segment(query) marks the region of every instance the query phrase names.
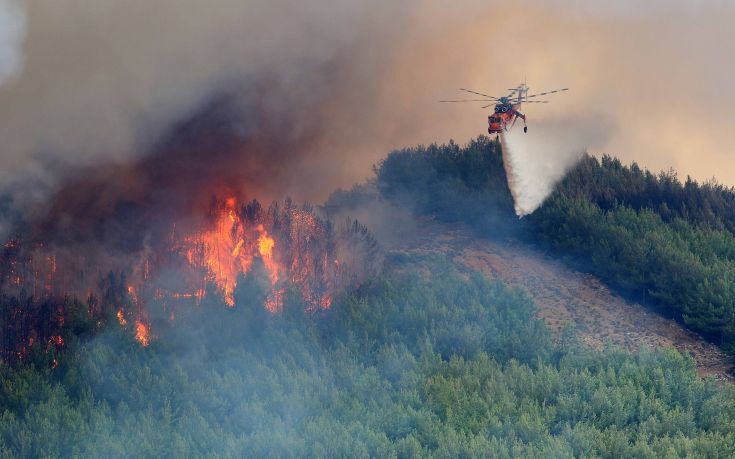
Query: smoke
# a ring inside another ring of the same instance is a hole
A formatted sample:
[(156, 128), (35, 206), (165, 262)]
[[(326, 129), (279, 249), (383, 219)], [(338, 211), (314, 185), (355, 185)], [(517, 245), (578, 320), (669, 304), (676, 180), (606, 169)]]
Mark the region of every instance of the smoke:
[[(667, 169), (673, 165), (698, 177), (732, 180), (719, 165), (728, 158), (726, 127), (732, 123), (732, 95), (712, 89), (726, 86), (732, 67), (732, 6), (714, 2), (699, 2), (695, 10), (683, 2), (657, 2), (653, 8), (589, 1), (583, 9), (564, 0), (519, 3), (467, 1), (460, 5), (432, 2), (310, 2), (154, 0), (138, 4), (117, 0), (81, 4), (74, 0), (41, 0), (27, 3), (28, 34), (25, 43), (25, 68), (22, 76), (0, 90), (0, 137), (4, 139), (0, 162), (0, 187), (11, 190), (18, 207), (51, 194), (68, 179), (68, 171), (101, 163), (125, 163), (149, 154), (173, 125), (191, 117), (216, 96), (252, 83), (279, 88), (266, 96), (262, 104), (272, 115), (285, 115), (292, 122), (274, 133), (285, 137), (311, 131), (308, 144), (294, 144), (288, 162), (281, 157), (278, 191), (314, 200), (325, 198), (334, 187), (347, 187), (369, 175), (371, 165), (393, 148), (474, 137), (485, 131), (486, 111), (468, 104), (437, 104), (436, 100), (453, 96), (456, 87), (465, 86), (495, 94), (527, 77), (532, 91), (569, 85), (573, 90), (553, 99), (550, 105), (528, 109), (531, 130), (538, 122), (572, 114), (573, 120), (602, 119), (627, 135), (610, 137), (599, 149), (646, 166)], [(0, 40), (4, 49), (19, 49), (24, 20), (0, 28), (0, 32), (16, 38)], [(17, 4), (3, 0), (2, 18), (23, 18)], [(712, 133), (692, 128), (692, 119), (712, 119)], [(581, 134), (589, 124), (582, 123), (574, 131)], [(683, 66), (681, 55), (696, 61)]]
[(530, 130), (540, 121), (568, 117), (583, 123), (575, 128), (582, 136), (590, 124), (583, 121), (590, 117), (615, 128), (615, 134), (589, 153), (597, 155), (605, 153), (657, 170), (673, 168), (703, 181), (715, 176), (726, 184), (735, 183), (729, 127), (735, 122), (735, 94), (721, 89), (727, 87), (735, 69), (735, 33), (729, 25), (735, 18), (735, 4), (720, 1), (639, 3), (591, 1), (584, 4), (562, 0), (543, 2), (526, 0), (518, 2), (465, 2), (425, 9), (400, 42), (403, 49), (388, 92), (400, 107), (413, 106), (413, 125), (406, 123), (397, 127), (405, 132), (418, 125), (421, 143), (444, 142), (452, 139), (467, 139), (485, 131), (487, 111), (474, 104), (430, 104), (438, 99), (464, 98), (457, 88), (463, 87), (498, 96), (526, 78), (532, 93), (562, 87), (572, 88), (569, 92), (550, 96), (548, 105), (525, 106)]
[(520, 217), (530, 214), (538, 208), (553, 191), (556, 185), (571, 167), (575, 165), (589, 148), (598, 148), (606, 142), (613, 129), (602, 120), (577, 120), (568, 118), (536, 123), (525, 134), (520, 125), (501, 136), (504, 164), (509, 187), (514, 200), (516, 214)]
[[(694, 10), (684, 2), (659, 2), (655, 8), (638, 8), (629, 3), (589, 2), (581, 9), (564, 0), (519, 3), (467, 1), (461, 5), (419, 2), (310, 2), (155, 0), (139, 4), (118, 0), (80, 4), (74, 0), (42, 0), (27, 3), (24, 73), (0, 90), (0, 215), (0, 233), (17, 214), (44, 213), (84, 179), (108, 176), (114, 180), (97, 179), (85, 192), (105, 196), (109, 208), (127, 194), (190, 197), (195, 186), (213, 183), (216, 178), (266, 202), (289, 195), (312, 201), (323, 199), (334, 189), (357, 183), (370, 174), (370, 166), (394, 148), (475, 137), (486, 130), (486, 111), (470, 104), (438, 104), (436, 100), (452, 97), (460, 85), (497, 95), (526, 77), (532, 92), (568, 85), (573, 90), (554, 97), (549, 105), (528, 107), (529, 140), (553, 120), (565, 119), (547, 137), (554, 145), (517, 148), (535, 152), (526, 166), (540, 168), (529, 177), (549, 172), (548, 185), (568, 163), (548, 165), (549, 157), (577, 153), (586, 147), (594, 154), (604, 152), (654, 168), (676, 167), (701, 179), (715, 174), (727, 183), (729, 170), (720, 166), (729, 159), (727, 128), (733, 122), (732, 95), (712, 88), (726, 87), (733, 65), (731, 24), (735, 10), (724, 3), (702, 2)], [(220, 132), (212, 126), (197, 131), (198, 154), (162, 153), (163, 145), (183, 136), (187, 123), (226, 101), (230, 143), (214, 141)], [(175, 172), (195, 181), (189, 186), (167, 186)], [(21, 39), (24, 20), (0, 31)], [(17, 3), (6, 3), (14, 13), (0, 17), (24, 17)], [(522, 207), (530, 210), (544, 193), (536, 193)], [(710, 119), (712, 128), (699, 129), (695, 120)], [(697, 62), (682, 66), (683, 54)], [(596, 133), (611, 130), (602, 142)], [(155, 174), (147, 165), (155, 158)], [(582, 140), (557, 140), (566, 136)]]
[(22, 69), (23, 63), (22, 43), (26, 34), (26, 19), (25, 12), (22, 5), (14, 0), (0, 0), (0, 86), (2, 86), (14, 77), (16, 77)]
[[(373, 113), (369, 102), (380, 86), (371, 82), (377, 68), (391, 57), (390, 45), (410, 7), (387, 7), (388, 3), (287, 2), (219, 0), (212, 2), (158, 0), (137, 4), (116, 0), (83, 5), (73, 0), (45, 0), (29, 3), (26, 67), (22, 77), (0, 94), (0, 136), (5, 140), (0, 161), (0, 184), (22, 208), (30, 201), (47, 198), (67, 181), (69, 173), (92, 165), (129, 163), (153, 152), (174, 126), (197, 115), (204, 106), (225, 95), (262, 92), (259, 108), (276, 126), (278, 117), (284, 122), (269, 133), (292, 145), (288, 162), (281, 154), (277, 188), (281, 194), (298, 194), (307, 199), (326, 195), (348, 166), (350, 161), (334, 161), (343, 154), (348, 137), (361, 138)], [(232, 106), (245, 108), (231, 117), (248, 131), (258, 128), (258, 121), (249, 105), (236, 101)], [(232, 157), (232, 164), (249, 160), (245, 150)], [(338, 120), (352, 119), (344, 128)], [(295, 139), (309, 140), (296, 145)]]
[[(355, 179), (344, 171), (353, 168), (348, 144), (366, 134), (373, 113), (369, 103), (380, 86), (372, 83), (370, 70), (389, 58), (391, 41), (408, 9), (325, 2), (243, 2), (231, 0), (208, 2), (156, 0), (135, 6), (121, 0), (82, 5), (72, 0), (58, 0), (29, 3), (26, 72), (0, 95), (0, 135), (4, 140), (0, 164), (0, 238), (19, 220), (42, 222), (47, 235), (55, 232), (73, 238), (104, 221), (124, 235), (127, 222), (110, 219), (121, 208), (149, 206), (144, 215), (198, 210), (214, 194), (225, 193), (268, 202), (295, 195), (300, 202), (326, 196), (340, 180)], [(379, 36), (373, 32), (378, 25), (383, 29)], [(348, 127), (340, 124), (350, 117)]]

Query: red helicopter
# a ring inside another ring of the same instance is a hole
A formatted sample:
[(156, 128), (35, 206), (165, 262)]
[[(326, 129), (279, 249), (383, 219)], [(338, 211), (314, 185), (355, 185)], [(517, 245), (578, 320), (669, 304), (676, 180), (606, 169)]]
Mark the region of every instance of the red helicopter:
[(488, 134), (496, 133), (496, 140), (499, 133), (506, 131), (513, 127), (517, 119), (520, 118), (524, 121), (524, 134), (528, 129), (526, 123), (526, 116), (520, 112), (521, 103), (549, 103), (545, 100), (528, 100), (528, 99), (569, 90), (565, 88), (528, 95), (529, 88), (524, 82), (515, 88), (509, 89), (510, 93), (503, 97), (496, 97), (463, 88), (459, 90), (485, 97), (484, 99), (441, 100), (440, 102), (446, 103), (469, 102), (492, 102), (481, 108), (487, 108), (494, 105), (494, 114), (488, 115)]

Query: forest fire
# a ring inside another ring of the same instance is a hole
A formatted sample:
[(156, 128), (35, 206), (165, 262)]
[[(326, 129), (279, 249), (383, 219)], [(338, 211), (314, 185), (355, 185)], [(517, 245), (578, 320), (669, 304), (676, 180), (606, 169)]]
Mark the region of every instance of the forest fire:
[(273, 258), (273, 249), (275, 245), (274, 239), (270, 237), (263, 227), (262, 225), (258, 225), (257, 229), (260, 234), (258, 241), (258, 251), (264, 262), (266, 267), (269, 271), (272, 285), (276, 284), (278, 280), (278, 267)]
[(149, 328), (147, 325), (140, 321), (136, 321), (135, 334), (135, 338), (143, 347), (147, 347), (150, 343)]
[(364, 226), (348, 219), (337, 224), (311, 205), (298, 206), (288, 199), (265, 206), (245, 196), (262, 194), (278, 196), (289, 184), (283, 163), (293, 164), (298, 152), (313, 142), (318, 124), (297, 134), (283, 137), (284, 114), (271, 112), (261, 89), (213, 98), (166, 131), (135, 160), (95, 164), (68, 170), (48, 197), (9, 215), (6, 239), (0, 245), (0, 347), (0, 360), (11, 362), (25, 359), (32, 347), (48, 353), (50, 336), (69, 337), (72, 332), (92, 336), (113, 327), (144, 345), (164, 336), (165, 327), (184, 327), (193, 315), (206, 314), (213, 309), (263, 308), (276, 316), (289, 306), (314, 314), (332, 307), (333, 296), (346, 287), (357, 285), (377, 270), (377, 243)]
[[(230, 307), (235, 307), (234, 294), (238, 276), (248, 274), (253, 264), (254, 257), (259, 257), (268, 272), (271, 284), (274, 288), (279, 279), (279, 266), (274, 257), (275, 240), (270, 236), (262, 223), (249, 226), (238, 211), (235, 198), (227, 198), (222, 209), (216, 209), (215, 222), (212, 227), (196, 236), (185, 238), (190, 245), (187, 251), (187, 260), (192, 266), (196, 267), (204, 262), (215, 283), (224, 294), (225, 303)], [(201, 289), (194, 293), (179, 293), (182, 297), (188, 295), (201, 299), (198, 293), (204, 293)]]
[(127, 326), (127, 322), (128, 323), (124, 315), (124, 313), (122, 309), (121, 309), (117, 311), (116, 316), (120, 325), (123, 327)]
[[(34, 243), (16, 238), (6, 243), (1, 255), (0, 278), (5, 308), (11, 310), (5, 317), (16, 318), (2, 324), (2, 355), (20, 360), (34, 343), (47, 342), (55, 351), (63, 347), (64, 321), (71, 308), (82, 308), (98, 330), (104, 328), (109, 320), (126, 330), (144, 347), (149, 346), (156, 334), (154, 328), (162, 326), (156, 317), (173, 324), (180, 308), (201, 308), (212, 292), (226, 308), (235, 308), (240, 298), (248, 299), (254, 293), (238, 293), (238, 282), (249, 278), (248, 285), (261, 285), (263, 307), (274, 315), (282, 310), (287, 289), (300, 294), (305, 310), (311, 313), (330, 308), (333, 295), (343, 287), (360, 282), (375, 267), (376, 243), (364, 226), (349, 220), (338, 226), (317, 216), (310, 206), (297, 207), (289, 200), (264, 208), (255, 200), (242, 205), (234, 196), (223, 200), (213, 198), (206, 216), (172, 223), (135, 256), (100, 257), (113, 264), (100, 266), (96, 253), (55, 247), (47, 243)], [(51, 324), (44, 313), (56, 318)]]

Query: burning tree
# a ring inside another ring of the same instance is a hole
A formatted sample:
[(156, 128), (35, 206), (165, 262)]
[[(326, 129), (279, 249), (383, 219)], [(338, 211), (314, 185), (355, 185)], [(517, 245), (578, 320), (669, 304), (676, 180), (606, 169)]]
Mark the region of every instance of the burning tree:
[(95, 243), (81, 251), (78, 244), (68, 246), (15, 237), (7, 242), (1, 255), (0, 274), (2, 321), (0, 325), (2, 356), (6, 361), (23, 360), (33, 346), (51, 354), (61, 351), (71, 323), (79, 333), (96, 332), (114, 323), (128, 330), (145, 347), (155, 338), (155, 321), (163, 319), (173, 323), (181, 308), (200, 308), (204, 298), (211, 295), (220, 297), (226, 308), (237, 307), (234, 291), (243, 279), (256, 276), (263, 285), (263, 307), (275, 315), (282, 309), (285, 290), (289, 288), (300, 293), (308, 313), (324, 310), (331, 306), (334, 295), (347, 286), (358, 284), (377, 269), (378, 244), (366, 228), (356, 221), (347, 220), (339, 224), (319, 217), (311, 205), (297, 206), (290, 200), (263, 208), (257, 200), (243, 203), (231, 196), (225, 199), (212, 198), (207, 212), (202, 217), (177, 220), (140, 236), (145, 242), (133, 253), (111, 253)]

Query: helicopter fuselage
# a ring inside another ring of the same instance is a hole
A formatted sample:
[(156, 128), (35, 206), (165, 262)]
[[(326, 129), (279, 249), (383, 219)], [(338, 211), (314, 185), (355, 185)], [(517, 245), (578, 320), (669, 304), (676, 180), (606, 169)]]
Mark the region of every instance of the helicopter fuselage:
[(490, 134), (499, 133), (503, 131), (506, 131), (517, 115), (525, 119), (519, 112), (520, 104), (504, 104), (502, 103), (495, 105), (494, 113), (488, 116), (488, 133)]

